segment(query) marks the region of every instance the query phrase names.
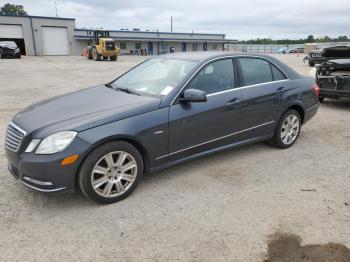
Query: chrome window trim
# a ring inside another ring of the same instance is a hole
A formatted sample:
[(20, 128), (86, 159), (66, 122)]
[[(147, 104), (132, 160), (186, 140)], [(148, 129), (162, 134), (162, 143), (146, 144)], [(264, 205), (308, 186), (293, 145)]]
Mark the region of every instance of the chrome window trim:
[(214, 58), (209, 60), (200, 66), (185, 83), (176, 95), (170, 104), (170, 106), (172, 106), (179, 95), (188, 84), (200, 70), (208, 64), (217, 60), (225, 59), (246, 58), (256, 58), (265, 60), (271, 63), (285, 75), (286, 79), (262, 83), (251, 85), (243, 86), (235, 88), (214, 93), (208, 95), (206, 96), (210, 96), (225, 92), (230, 92), (228, 91), (234, 90), (261, 85), (263, 84), (274, 83), (282, 81), (290, 81), (290, 80), (284, 70), (283, 70), (275, 63), (269, 59), (265, 57), (250, 55), (244, 56), (246, 55), (226, 55), (228, 56), (223, 56)]
[(274, 123), (276, 121), (271, 121), (252, 127), (236, 132), (223, 136), (217, 138), (195, 145), (179, 150), (162, 156), (155, 158), (155, 160), (159, 160), (159, 159), (173, 155), (190, 149), (203, 145), (225, 138), (242, 133), (260, 127)]
[(238, 90), (247, 88), (254, 87), (266, 84), (275, 83), (281, 82), (290, 81), (289, 79), (285, 79), (283, 80), (279, 80), (267, 82), (251, 85), (244, 86), (235, 88), (222, 91), (214, 93), (207, 95), (207, 97), (208, 97), (220, 94), (229, 92), (230, 91)]

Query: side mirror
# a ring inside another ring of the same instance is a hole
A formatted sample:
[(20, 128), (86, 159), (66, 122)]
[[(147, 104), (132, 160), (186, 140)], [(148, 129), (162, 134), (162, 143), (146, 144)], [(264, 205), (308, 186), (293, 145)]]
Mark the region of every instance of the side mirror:
[(207, 102), (207, 97), (206, 92), (201, 90), (195, 89), (186, 89), (183, 94), (183, 95), (180, 99), (180, 101), (185, 102)]

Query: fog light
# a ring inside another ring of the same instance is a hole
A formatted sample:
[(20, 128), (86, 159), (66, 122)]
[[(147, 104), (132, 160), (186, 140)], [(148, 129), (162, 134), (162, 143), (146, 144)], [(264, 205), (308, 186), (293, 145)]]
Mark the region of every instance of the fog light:
[(71, 156), (70, 156), (66, 158), (64, 158), (61, 162), (61, 166), (65, 166), (66, 165), (72, 164), (78, 159), (79, 155), (73, 155)]

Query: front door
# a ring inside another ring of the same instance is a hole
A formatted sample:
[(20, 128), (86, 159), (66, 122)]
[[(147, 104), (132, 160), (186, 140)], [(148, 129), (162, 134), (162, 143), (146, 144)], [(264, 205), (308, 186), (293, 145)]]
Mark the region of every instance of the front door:
[(148, 53), (149, 55), (153, 55), (153, 42), (148, 42)]
[(174, 160), (182, 158), (218, 147), (219, 147), (239, 141), (240, 116), (241, 112), (242, 90), (234, 88), (234, 72), (232, 59), (222, 59), (211, 63), (206, 66), (194, 77), (186, 88), (187, 89), (191, 88), (203, 90), (207, 93), (207, 102), (187, 103), (176, 102), (170, 107), (169, 116), (169, 152), (170, 160)]
[(187, 46), (187, 44), (186, 43), (182, 43), (182, 52), (186, 52)]

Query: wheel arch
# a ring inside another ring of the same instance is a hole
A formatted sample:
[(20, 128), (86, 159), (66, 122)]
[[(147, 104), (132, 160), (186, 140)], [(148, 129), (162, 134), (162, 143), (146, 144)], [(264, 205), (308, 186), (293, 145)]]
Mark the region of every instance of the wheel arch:
[(75, 175), (74, 183), (76, 188), (78, 184), (78, 175), (83, 164), (86, 158), (97, 148), (105, 144), (115, 141), (123, 141), (128, 143), (132, 145), (140, 152), (143, 162), (143, 172), (147, 172), (150, 163), (149, 160), (149, 155), (146, 149), (142, 144), (142, 143), (135, 138), (131, 136), (126, 135), (123, 135), (119, 136), (111, 136), (97, 142), (91, 146), (83, 156), (76, 170)]
[(302, 124), (304, 123), (305, 115), (305, 111), (302, 105), (295, 103), (296, 104), (289, 105), (282, 113), (279, 117), (280, 118), (289, 110), (293, 109), (297, 111), (299, 114), (300, 115)]

